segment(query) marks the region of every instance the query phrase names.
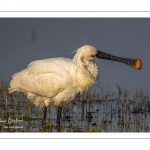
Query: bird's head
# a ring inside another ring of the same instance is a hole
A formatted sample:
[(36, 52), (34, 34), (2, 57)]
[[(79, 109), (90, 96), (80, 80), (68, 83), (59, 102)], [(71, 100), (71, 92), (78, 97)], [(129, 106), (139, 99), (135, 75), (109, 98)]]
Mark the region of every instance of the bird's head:
[(97, 49), (92, 46), (88, 45), (85, 45), (81, 47), (75, 52), (77, 52), (76, 57), (77, 57), (83, 61), (81, 62), (87, 63), (89, 61), (93, 61), (94, 59), (95, 57), (96, 59)]

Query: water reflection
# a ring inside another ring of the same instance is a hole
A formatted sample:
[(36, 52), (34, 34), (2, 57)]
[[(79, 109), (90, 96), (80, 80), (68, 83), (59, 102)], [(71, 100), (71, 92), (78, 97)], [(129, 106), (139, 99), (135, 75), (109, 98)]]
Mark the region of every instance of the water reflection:
[(150, 126), (150, 101), (149, 97), (143, 91), (139, 91), (135, 94), (133, 96), (125, 91), (118, 94), (110, 93), (96, 93), (92, 94), (90, 93), (84, 94), (78, 99), (69, 104), (66, 108), (63, 109), (62, 113), (61, 126), (56, 125), (56, 109), (49, 109), (47, 112), (47, 117), (44, 123), (43, 120), (43, 110), (36, 107), (28, 100), (26, 98), (23, 94), (15, 94), (8, 97), (8, 106), (9, 120), (22, 120), (22, 123), (20, 124), (16, 122), (11, 123), (7, 121), (5, 105), (5, 101), (1, 98), (0, 109), (0, 131), (3, 132), (149, 132)]

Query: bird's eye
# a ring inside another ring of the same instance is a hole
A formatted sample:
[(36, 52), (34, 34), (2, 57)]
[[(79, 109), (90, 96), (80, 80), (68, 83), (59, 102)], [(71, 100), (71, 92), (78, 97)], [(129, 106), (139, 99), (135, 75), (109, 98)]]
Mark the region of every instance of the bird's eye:
[(95, 57), (97, 55), (91, 55), (91, 57)]

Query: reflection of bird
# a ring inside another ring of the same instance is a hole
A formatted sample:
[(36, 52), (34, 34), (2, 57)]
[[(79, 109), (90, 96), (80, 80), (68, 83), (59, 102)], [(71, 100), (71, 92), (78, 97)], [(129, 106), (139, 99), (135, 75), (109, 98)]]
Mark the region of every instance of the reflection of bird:
[(35, 29), (33, 28), (31, 29), (30, 30), (31, 36), (30, 43), (34, 43), (37, 37), (37, 34)]
[(10, 83), (9, 93), (18, 92), (22, 92), (27, 95), (28, 99), (29, 99), (37, 106), (41, 107), (45, 107), (44, 112), (44, 121), (46, 118), (46, 113), (47, 107), (57, 107), (57, 124), (60, 124), (60, 120), (62, 107), (66, 105), (71, 101), (75, 99), (77, 95), (82, 93), (83, 91), (88, 90), (91, 86), (95, 84), (98, 76), (98, 70), (97, 66), (94, 61), (94, 58), (108, 59), (122, 62), (127, 64), (136, 69), (141, 69), (141, 63), (140, 59), (130, 59), (122, 58), (110, 55), (103, 52), (99, 51), (92, 46), (86, 45), (78, 49), (73, 59), (63, 58), (52, 58), (41, 60), (37, 60), (30, 63), (27, 68), (19, 72), (12, 76), (12, 79)]

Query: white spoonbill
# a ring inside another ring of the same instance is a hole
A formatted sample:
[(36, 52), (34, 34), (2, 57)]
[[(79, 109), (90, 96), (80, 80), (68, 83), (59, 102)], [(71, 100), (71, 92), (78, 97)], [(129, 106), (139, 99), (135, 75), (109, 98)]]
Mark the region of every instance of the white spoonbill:
[(98, 77), (98, 68), (94, 61), (94, 57), (95, 58), (107, 59), (121, 62), (129, 65), (137, 70), (141, 68), (142, 64), (140, 59), (134, 58), (129, 59), (125, 58), (118, 57), (110, 55), (98, 50), (92, 46), (88, 45), (85, 45), (76, 50), (76, 55), (72, 59), (57, 57), (59, 58), (50, 58), (42, 60), (37, 60), (30, 63), (27, 68), (13, 75), (10, 84), (9, 93), (18, 92), (23, 92), (27, 97), (30, 100), (37, 106), (41, 107), (45, 107), (44, 112), (44, 121), (46, 118), (46, 113), (47, 107), (51, 108), (52, 107), (57, 107), (57, 119), (56, 123), (60, 125), (61, 111), (63, 106), (66, 105), (73, 100), (80, 94), (84, 91), (88, 90), (92, 85), (94, 85)]

